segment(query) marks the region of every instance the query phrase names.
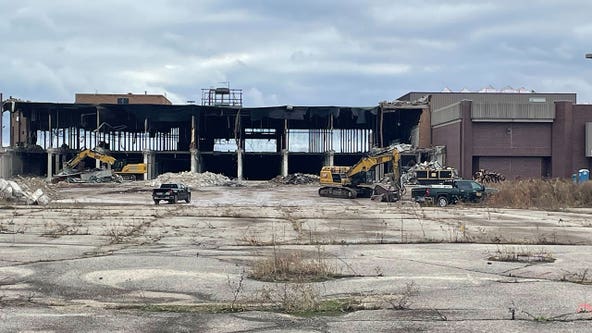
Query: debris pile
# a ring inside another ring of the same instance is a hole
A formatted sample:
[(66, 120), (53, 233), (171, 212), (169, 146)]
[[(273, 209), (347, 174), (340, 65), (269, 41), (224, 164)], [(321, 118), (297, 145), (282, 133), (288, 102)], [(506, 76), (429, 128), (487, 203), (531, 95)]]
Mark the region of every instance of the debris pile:
[(318, 183), (320, 177), (317, 175), (296, 173), (294, 174), (290, 174), (284, 177), (282, 176), (278, 176), (270, 180), (270, 182), (278, 184), (298, 185), (307, 184)]
[(47, 205), (51, 200), (50, 196), (52, 192), (50, 191), (45, 182), (34, 179), (26, 179), (21, 177), (18, 184), (16, 181), (10, 180), (0, 179), (0, 198), (9, 201), (15, 201), (30, 204)]
[(195, 173), (188, 171), (177, 173), (165, 173), (160, 175), (155, 179), (151, 181), (151, 187), (158, 187), (163, 183), (181, 183), (196, 188), (196, 187), (219, 186), (239, 186), (239, 183), (223, 175), (209, 172), (199, 173)]
[(473, 178), (476, 181), (482, 183), (498, 183), (503, 181), (506, 179), (505, 176), (499, 173), (492, 171), (484, 169), (479, 169), (478, 171), (474, 173)]
[(451, 171), (448, 173), (451, 177), (446, 178), (458, 178), (458, 173), (456, 169), (449, 167), (444, 167), (437, 161), (433, 161), (427, 162), (417, 163), (409, 168), (406, 172), (402, 174), (402, 184), (411, 184), (418, 183), (418, 178), (422, 178), (423, 174), (427, 175), (427, 172), (436, 171)]

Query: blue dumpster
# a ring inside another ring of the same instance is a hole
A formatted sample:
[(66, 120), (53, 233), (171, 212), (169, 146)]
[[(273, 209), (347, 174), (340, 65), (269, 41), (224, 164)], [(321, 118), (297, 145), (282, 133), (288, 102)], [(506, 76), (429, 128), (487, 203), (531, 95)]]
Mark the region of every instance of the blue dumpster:
[(589, 180), (589, 174), (591, 172), (587, 169), (582, 169), (578, 170), (578, 183), (583, 183)]

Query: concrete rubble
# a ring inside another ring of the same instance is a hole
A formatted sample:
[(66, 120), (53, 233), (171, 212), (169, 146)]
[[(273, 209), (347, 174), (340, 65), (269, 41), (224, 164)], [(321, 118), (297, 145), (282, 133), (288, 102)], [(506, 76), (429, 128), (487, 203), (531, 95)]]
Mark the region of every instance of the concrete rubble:
[(318, 183), (320, 177), (317, 175), (296, 173), (294, 174), (290, 174), (284, 177), (278, 176), (270, 180), (270, 182), (278, 184), (285, 184), (294, 185), (309, 184)]
[(164, 183), (181, 183), (195, 188), (199, 187), (218, 186), (240, 186), (239, 182), (231, 179), (223, 175), (209, 172), (199, 173), (195, 173), (188, 171), (177, 173), (165, 173), (160, 175), (149, 183), (153, 187), (158, 187)]
[(52, 192), (44, 181), (33, 178), (26, 178), (20, 177), (18, 181), (2, 179), (0, 177), (0, 198), (7, 201), (11, 201), (28, 204), (43, 205), (47, 205), (51, 200)]

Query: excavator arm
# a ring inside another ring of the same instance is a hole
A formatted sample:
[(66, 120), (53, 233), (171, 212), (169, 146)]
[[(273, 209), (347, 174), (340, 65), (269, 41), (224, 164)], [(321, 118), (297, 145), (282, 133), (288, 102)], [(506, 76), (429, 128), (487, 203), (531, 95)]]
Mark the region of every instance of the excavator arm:
[(85, 149), (77, 154), (74, 158), (67, 162), (66, 163), (66, 167), (72, 169), (76, 167), (83, 159), (87, 157), (99, 160), (100, 161), (112, 165), (115, 163), (115, 158), (107, 154), (102, 153), (89, 149)]
[[(396, 190), (381, 187), (383, 195), (391, 199), (385, 201), (396, 201), (400, 195), (401, 187), (400, 176), (401, 178), (400, 163), (400, 154), (399, 150), (396, 146), (392, 146), (364, 157), (350, 168), (342, 167), (324, 167), (321, 171), (320, 183), (328, 185), (319, 189), (319, 196), (342, 198), (354, 198), (367, 195), (369, 197), (376, 190), (368, 186), (365, 173), (371, 170), (377, 166), (391, 161), (393, 165), (393, 171), (391, 175), (390, 183)], [(334, 173), (343, 170), (342, 177), (334, 177)]]
[(357, 163), (349, 169), (346, 175), (349, 179), (354, 179), (356, 175), (360, 174), (360, 173), (369, 171), (378, 165), (389, 162), (393, 162), (393, 180), (398, 183), (400, 176), (400, 170), (399, 165), (400, 155), (398, 149), (392, 149), (387, 152), (372, 156), (367, 156), (363, 158)]

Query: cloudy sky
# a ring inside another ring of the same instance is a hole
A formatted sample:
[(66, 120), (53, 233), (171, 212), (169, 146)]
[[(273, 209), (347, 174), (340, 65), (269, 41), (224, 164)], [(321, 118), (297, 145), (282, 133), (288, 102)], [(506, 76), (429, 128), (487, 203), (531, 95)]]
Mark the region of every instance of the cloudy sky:
[(592, 102), (592, 59), (585, 59), (584, 54), (592, 52), (592, 1), (581, 0), (497, 1), (460, 1), (432, 0), (400, 1), (307, 0), (291, 1), (269, 0), (103, 0), (99, 1), (63, 0), (0, 0), (0, 90), (4, 95), (35, 101), (72, 102), (76, 92), (123, 93), (164, 93), (175, 103), (201, 99), (201, 89), (230, 83), (231, 87), (243, 89), (246, 106), (277, 105), (331, 105), (372, 106), (383, 100), (392, 100), (410, 91), (440, 91), (445, 88), (477, 90), (490, 85), (499, 89), (509, 86), (544, 92), (577, 92), (579, 102)]

